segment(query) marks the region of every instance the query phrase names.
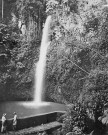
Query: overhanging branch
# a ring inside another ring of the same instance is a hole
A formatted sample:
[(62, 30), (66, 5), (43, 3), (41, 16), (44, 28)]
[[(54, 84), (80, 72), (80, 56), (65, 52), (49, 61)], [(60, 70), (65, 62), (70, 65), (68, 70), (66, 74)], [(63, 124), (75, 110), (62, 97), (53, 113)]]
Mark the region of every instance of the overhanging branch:
[(82, 68), (72, 61), (70, 60), (66, 57), (62, 55), (65, 59), (69, 61), (77, 67), (84, 72), (89, 75), (89, 72), (88, 72)]

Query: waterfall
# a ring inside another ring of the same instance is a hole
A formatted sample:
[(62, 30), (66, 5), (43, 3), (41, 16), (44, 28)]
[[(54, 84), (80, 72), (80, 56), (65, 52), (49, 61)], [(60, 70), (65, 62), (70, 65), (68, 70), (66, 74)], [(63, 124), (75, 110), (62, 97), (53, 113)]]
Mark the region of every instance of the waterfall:
[(46, 20), (45, 25), (43, 31), (42, 39), (41, 44), (40, 51), (39, 60), (36, 67), (35, 80), (35, 94), (34, 101), (37, 103), (35, 104), (40, 104), (42, 101), (42, 92), (44, 89), (44, 80), (45, 74), (46, 60), (46, 56), (48, 47), (50, 43), (49, 34), (51, 20), (51, 16), (48, 16)]

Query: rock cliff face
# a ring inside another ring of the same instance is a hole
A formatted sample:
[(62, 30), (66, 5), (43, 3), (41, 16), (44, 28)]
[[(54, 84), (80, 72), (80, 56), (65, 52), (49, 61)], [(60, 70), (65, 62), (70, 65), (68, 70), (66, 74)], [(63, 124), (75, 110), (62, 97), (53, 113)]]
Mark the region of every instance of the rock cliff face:
[[(0, 20), (2, 20), (2, 9), (3, 11), (3, 20), (6, 22), (4, 23), (8, 23), (11, 17), (12, 4), (13, 4), (17, 1), (15, 0), (0, 0)], [(3, 1), (3, 5), (2, 7), (2, 3)]]
[[(19, 15), (16, 20), (15, 22), (13, 16), (11, 16), (12, 11), (15, 15), (19, 14), (18, 9), (17, 12), (14, 6), (13, 8), (13, 5), (17, 7), (17, 5), (14, 0), (7, 0), (9, 1), (4, 0), (4, 16), (3, 21), (0, 25), (0, 74), (0, 100), (25, 100), (32, 99), (33, 97), (33, 84), (34, 80), (35, 64), (38, 60), (39, 52), (40, 41), (42, 28), (41, 28), (40, 24), (36, 24), (39, 23), (43, 23), (40, 21), (36, 20), (36, 19), (31, 12), (31, 10), (29, 16), (25, 17), (27, 12), (24, 15), (25, 18), (28, 19), (26, 24), (25, 20), (24, 18), (25, 27), (26, 25), (25, 33), (22, 33), (20, 28), (18, 26)], [(0, 5), (2, 8), (2, 4), (0, 0)], [(43, 16), (39, 14), (38, 18)], [(1, 7), (0, 9), (0, 13), (2, 13)], [(36, 8), (34, 7), (33, 11)], [(1, 15), (0, 17), (2, 18), (2, 14)], [(35, 16), (36, 12), (34, 12)]]

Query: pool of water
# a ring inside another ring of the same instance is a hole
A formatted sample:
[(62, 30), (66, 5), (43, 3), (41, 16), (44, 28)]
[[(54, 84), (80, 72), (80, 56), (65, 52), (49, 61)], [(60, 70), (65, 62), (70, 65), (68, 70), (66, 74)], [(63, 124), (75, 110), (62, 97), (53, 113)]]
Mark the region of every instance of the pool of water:
[(56, 103), (48, 102), (44, 102), (40, 104), (36, 104), (35, 102), (3, 102), (1, 103), (0, 104), (0, 118), (1, 118), (3, 113), (4, 113), (8, 114), (6, 116), (7, 119), (9, 119), (13, 118), (13, 113), (16, 112), (19, 118), (24, 118), (34, 116), (41, 115), (46, 113), (55, 112), (65, 112), (66, 110), (66, 109), (65, 105)]

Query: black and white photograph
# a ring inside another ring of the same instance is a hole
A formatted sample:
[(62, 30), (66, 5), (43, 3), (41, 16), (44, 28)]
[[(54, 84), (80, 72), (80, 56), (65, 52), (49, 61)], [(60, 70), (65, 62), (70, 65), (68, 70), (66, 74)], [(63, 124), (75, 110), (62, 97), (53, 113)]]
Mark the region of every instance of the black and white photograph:
[(108, 0), (0, 0), (0, 135), (108, 135)]

